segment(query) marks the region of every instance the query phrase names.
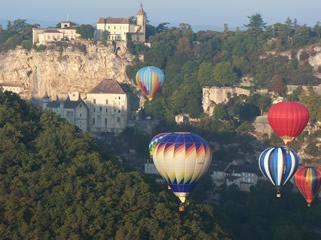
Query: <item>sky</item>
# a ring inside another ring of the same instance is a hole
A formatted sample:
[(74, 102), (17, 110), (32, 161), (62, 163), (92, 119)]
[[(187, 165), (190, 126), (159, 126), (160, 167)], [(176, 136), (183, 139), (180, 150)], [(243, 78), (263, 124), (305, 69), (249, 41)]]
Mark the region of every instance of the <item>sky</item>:
[(249, 22), (248, 16), (260, 13), (267, 25), (271, 25), (278, 22), (284, 23), (287, 17), (293, 19), (297, 19), (298, 24), (303, 25), (314, 26), (318, 20), (321, 22), (321, 0), (218, 0), (147, 0), (49, 0), (0, 0), (0, 20), (13, 20), (18, 19), (33, 20), (45, 22), (57, 23), (63, 20), (67, 20), (67, 15), (70, 21), (80, 24), (90, 24), (94, 25), (100, 17), (125, 17), (136, 16), (140, 5), (142, 3), (150, 24), (156, 26), (160, 23), (168, 22), (172, 25), (177, 25), (180, 23), (187, 23), (191, 25), (205, 25), (221, 27), (226, 23), (230, 27), (242, 27)]

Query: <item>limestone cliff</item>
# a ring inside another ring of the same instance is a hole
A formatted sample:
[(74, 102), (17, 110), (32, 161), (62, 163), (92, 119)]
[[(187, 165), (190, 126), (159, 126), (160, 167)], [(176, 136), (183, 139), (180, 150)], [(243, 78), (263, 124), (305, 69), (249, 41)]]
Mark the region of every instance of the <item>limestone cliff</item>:
[(112, 78), (122, 83), (131, 83), (127, 77), (125, 72), (126, 66), (130, 64), (134, 56), (128, 53), (124, 43), (117, 43), (120, 48), (117, 55), (113, 52), (113, 47), (111, 44), (106, 46), (98, 44), (93, 44), (89, 42), (83, 42), (86, 46), (86, 53), (79, 50), (74, 47), (70, 46), (64, 49), (57, 47), (52, 47), (42, 51), (33, 50), (29, 51), (19, 48), (0, 55), (0, 82), (9, 82), (22, 84), (24, 89), (20, 95), (26, 99), (40, 100), (46, 93), (54, 100), (57, 96), (62, 99), (66, 98), (69, 92), (80, 92), (83, 99), (88, 92), (104, 79), (108, 78)]

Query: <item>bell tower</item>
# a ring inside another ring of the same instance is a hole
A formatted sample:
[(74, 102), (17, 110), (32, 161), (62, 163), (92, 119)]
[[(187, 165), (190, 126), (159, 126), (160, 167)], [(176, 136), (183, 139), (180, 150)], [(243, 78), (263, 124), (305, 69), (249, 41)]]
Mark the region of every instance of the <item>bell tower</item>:
[(142, 2), (140, 5), (140, 8), (136, 16), (137, 21), (137, 25), (141, 27), (139, 31), (141, 33), (144, 35), (144, 40), (145, 42), (146, 26), (146, 13), (144, 12)]

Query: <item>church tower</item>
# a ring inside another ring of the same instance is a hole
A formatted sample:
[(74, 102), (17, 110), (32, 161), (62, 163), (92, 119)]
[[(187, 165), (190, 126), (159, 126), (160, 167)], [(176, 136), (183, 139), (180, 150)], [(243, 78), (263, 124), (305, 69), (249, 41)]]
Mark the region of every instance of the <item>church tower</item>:
[(138, 31), (144, 35), (144, 42), (146, 38), (145, 39), (146, 33), (146, 14), (143, 9), (142, 2), (140, 5), (140, 8), (136, 16), (137, 21), (137, 25), (142, 27), (141, 28), (141, 29)]

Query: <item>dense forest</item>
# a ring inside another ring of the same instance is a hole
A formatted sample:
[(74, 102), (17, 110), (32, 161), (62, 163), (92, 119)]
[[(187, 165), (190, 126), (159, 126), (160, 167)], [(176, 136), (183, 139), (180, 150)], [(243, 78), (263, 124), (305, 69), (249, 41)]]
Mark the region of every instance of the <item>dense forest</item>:
[(97, 146), (94, 139), (87, 134), (82, 133), (74, 126), (61, 119), (53, 113), (39, 110), (10, 92), (0, 93), (0, 239), (7, 239), (156, 239), (230, 239), (229, 234), (218, 225), (212, 206), (191, 203), (187, 212), (179, 215), (178, 208), (178, 200), (163, 186), (156, 185), (154, 181), (145, 177), (140, 173), (118, 163), (117, 158), (109, 155), (108, 151), (102, 152)]

